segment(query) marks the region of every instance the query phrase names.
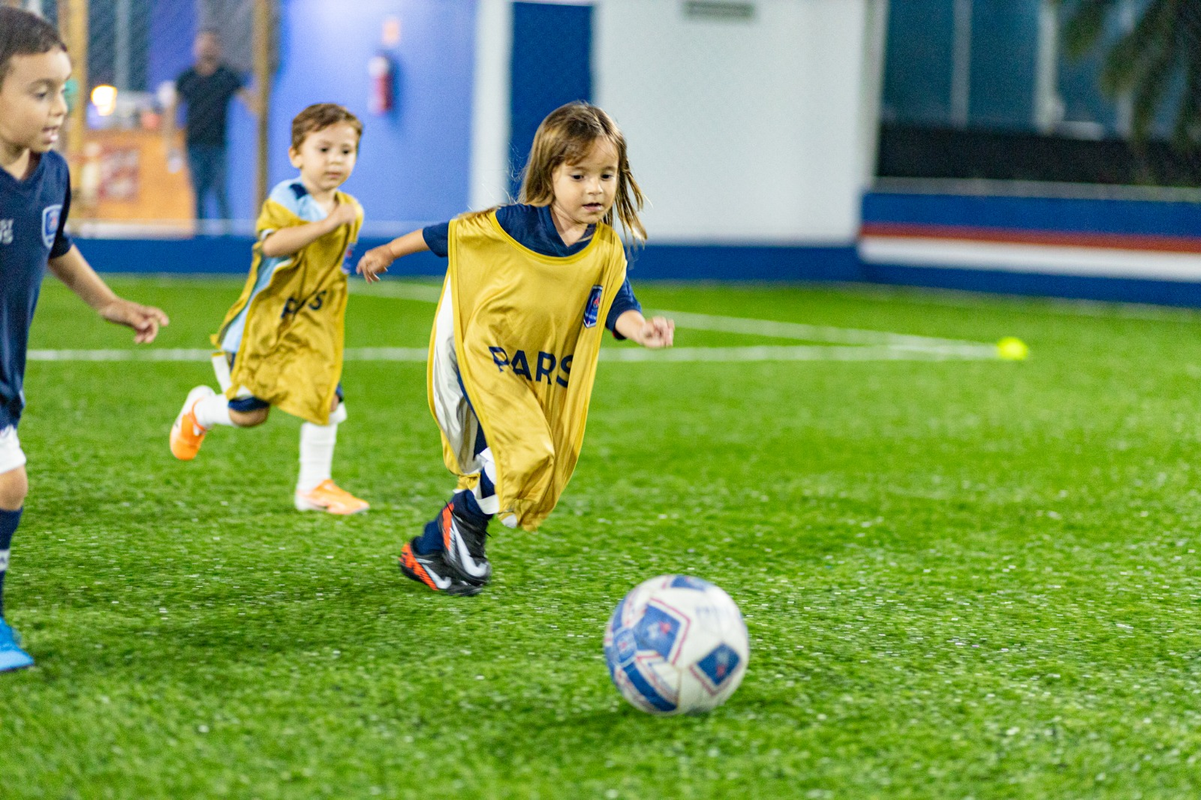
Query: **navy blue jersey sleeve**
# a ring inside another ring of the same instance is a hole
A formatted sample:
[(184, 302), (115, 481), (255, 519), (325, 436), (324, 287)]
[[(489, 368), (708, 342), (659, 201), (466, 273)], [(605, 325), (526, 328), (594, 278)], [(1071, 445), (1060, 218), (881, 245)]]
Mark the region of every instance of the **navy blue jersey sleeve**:
[(449, 222), (428, 226), (422, 229), (422, 235), (426, 244), (435, 255), (443, 258), (448, 256), (449, 230)]
[(606, 326), (618, 340), (622, 340), (626, 338), (617, 332), (616, 325), (618, 318), (627, 311), (635, 310), (641, 313), (642, 308), (634, 293), (627, 277), (618, 291), (609, 311), (606, 321)]
[(71, 202), (71, 193), (69, 173), (64, 169), (66, 186), (55, 239), (49, 255), (50, 259), (58, 258), (70, 251), (73, 246), (73, 242), (66, 230), (66, 226)]

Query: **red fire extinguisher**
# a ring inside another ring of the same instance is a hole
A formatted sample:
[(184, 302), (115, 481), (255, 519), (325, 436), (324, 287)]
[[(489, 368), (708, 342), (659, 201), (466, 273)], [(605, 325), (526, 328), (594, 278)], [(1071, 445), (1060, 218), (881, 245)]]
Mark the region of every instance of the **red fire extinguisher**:
[(372, 86), (368, 106), (371, 113), (378, 115), (386, 114), (393, 110), (395, 99), (395, 67), (393, 59), (388, 54), (380, 53), (370, 59), (368, 65), (368, 73), (371, 79)]

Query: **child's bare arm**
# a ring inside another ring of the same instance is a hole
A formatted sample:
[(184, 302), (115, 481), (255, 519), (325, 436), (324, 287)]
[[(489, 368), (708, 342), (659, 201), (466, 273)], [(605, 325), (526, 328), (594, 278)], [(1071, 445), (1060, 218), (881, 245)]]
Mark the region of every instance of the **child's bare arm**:
[(424, 238), (423, 231), (419, 229), (366, 252), (356, 267), (356, 271), (363, 276), (368, 283), (379, 280), (379, 275), (385, 271), (396, 259), (412, 254), (429, 250)]
[(75, 246), (66, 253), (49, 261), (48, 265), (51, 272), (86, 303), (108, 321), (135, 329), (135, 343), (149, 343), (156, 337), (159, 327), (169, 324), (168, 316), (160, 309), (131, 302), (117, 296), (94, 271)]
[(639, 311), (631, 309), (621, 314), (618, 318), (614, 326), (617, 333), (645, 347), (652, 349), (672, 347), (674, 338), (674, 320), (662, 317), (655, 317), (648, 320)]
[(280, 229), (271, 233), (263, 241), (262, 248), (263, 256), (271, 258), (292, 255), (323, 236), (333, 231), (342, 225), (353, 223), (357, 215), (356, 205), (352, 203), (339, 203), (331, 213), (323, 220)]

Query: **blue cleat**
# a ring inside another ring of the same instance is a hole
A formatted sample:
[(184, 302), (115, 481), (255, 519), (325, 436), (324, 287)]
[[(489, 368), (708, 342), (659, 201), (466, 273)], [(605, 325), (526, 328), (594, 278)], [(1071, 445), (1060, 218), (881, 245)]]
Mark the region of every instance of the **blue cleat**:
[(0, 672), (20, 669), (34, 666), (34, 660), (18, 646), (20, 636), (0, 618)]

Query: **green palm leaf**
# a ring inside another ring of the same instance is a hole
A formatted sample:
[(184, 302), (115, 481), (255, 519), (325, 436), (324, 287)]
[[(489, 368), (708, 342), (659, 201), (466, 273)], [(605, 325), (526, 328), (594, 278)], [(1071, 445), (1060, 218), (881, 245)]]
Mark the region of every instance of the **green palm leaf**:
[(1068, 8), (1068, 19), (1062, 30), (1062, 36), (1066, 51), (1072, 58), (1080, 58), (1090, 52), (1100, 40), (1104, 32), (1106, 19), (1119, 0), (1067, 0), (1062, 4)]
[[(1201, 149), (1201, 76), (1201, 3), (1196, 0), (1150, 0), (1134, 27), (1106, 51), (1099, 81), (1100, 89), (1112, 98), (1129, 93), (1133, 102), (1132, 136), (1136, 142), (1146, 140), (1157, 113), (1168, 97), (1170, 86), (1183, 75), (1186, 88), (1175, 111), (1173, 142), (1178, 149), (1192, 150)], [(1094, 50), (1102, 42), (1109, 18), (1121, 9), (1120, 0), (1065, 0), (1062, 4), (1066, 15), (1062, 36), (1066, 52), (1072, 57), (1079, 58)]]

